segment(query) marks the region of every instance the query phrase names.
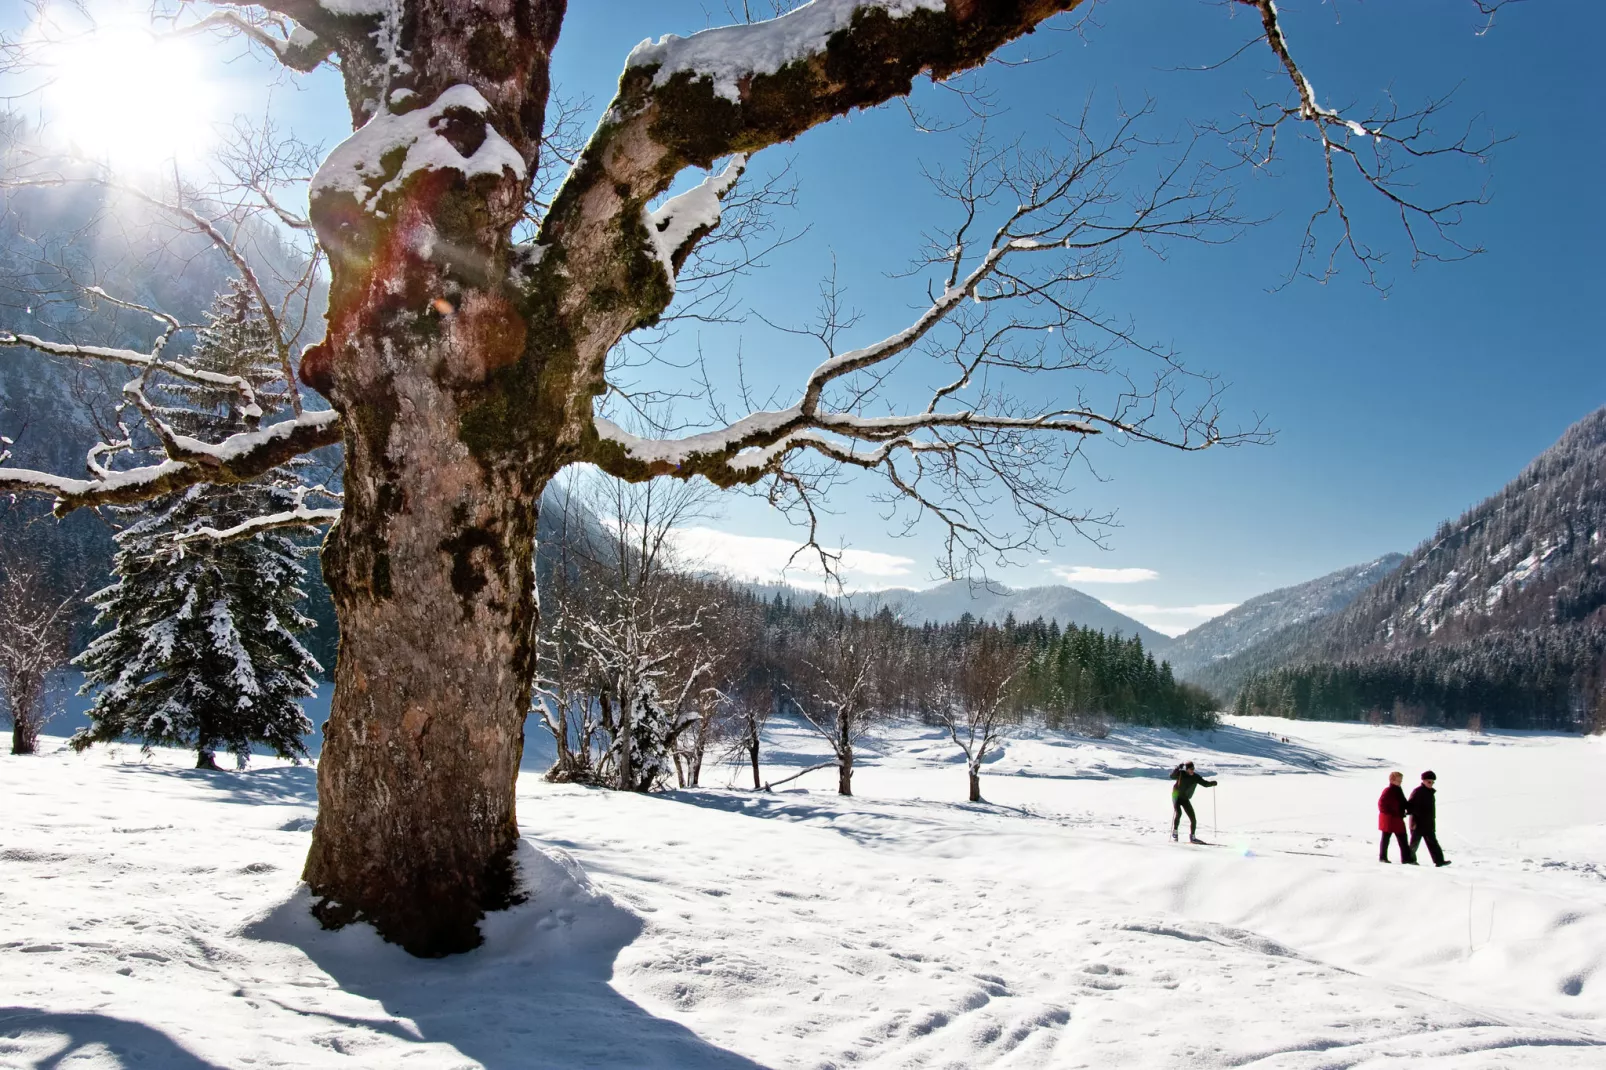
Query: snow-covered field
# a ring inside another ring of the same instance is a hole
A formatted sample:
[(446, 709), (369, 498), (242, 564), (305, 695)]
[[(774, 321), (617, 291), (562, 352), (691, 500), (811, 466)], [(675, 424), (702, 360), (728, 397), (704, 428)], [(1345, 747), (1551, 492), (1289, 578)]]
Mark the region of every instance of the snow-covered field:
[[(957, 749), (918, 725), (893, 730), (856, 773), (857, 799), (838, 799), (829, 769), (768, 795), (718, 788), (641, 797), (542, 783), (538, 751), (519, 786), (528, 904), (486, 921), (487, 946), (449, 961), (415, 961), (361, 927), (325, 934), (311, 920), (296, 881), (315, 807), (314, 771), (265, 762), (245, 773), (190, 771), (188, 755), (127, 747), (74, 756), (53, 737), (40, 758), (0, 758), (0, 1065), (34, 1067), (778, 1068), (783, 1067), (1606, 1067), (1606, 740), (1247, 720), (1199, 737), (1127, 729), (1102, 742), (1042, 734), (1012, 741), (982, 779), (989, 804), (966, 805)], [(1380, 866), (1376, 860), (1375, 800), (1391, 767), (1415, 776), (1430, 765), (1439, 773), (1440, 824), (1451, 868)], [(1195, 797), (1208, 847), (1170, 844), (1167, 769), (1186, 755), (1222, 784)], [(770, 732), (772, 777), (819, 759), (825, 749), (787, 722)]]

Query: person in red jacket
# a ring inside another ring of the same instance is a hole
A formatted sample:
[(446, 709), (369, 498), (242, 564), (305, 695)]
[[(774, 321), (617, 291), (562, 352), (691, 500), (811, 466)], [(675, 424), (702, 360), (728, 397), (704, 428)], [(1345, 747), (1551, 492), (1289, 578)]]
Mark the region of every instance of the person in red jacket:
[(1402, 787), (1403, 773), (1396, 771), (1389, 774), (1389, 783), (1380, 796), (1378, 802), (1378, 827), (1381, 833), (1379, 861), (1389, 863), (1388, 852), (1389, 840), (1391, 835), (1395, 838), (1402, 864), (1416, 864), (1414, 857), (1407, 844), (1405, 819), (1407, 800)]

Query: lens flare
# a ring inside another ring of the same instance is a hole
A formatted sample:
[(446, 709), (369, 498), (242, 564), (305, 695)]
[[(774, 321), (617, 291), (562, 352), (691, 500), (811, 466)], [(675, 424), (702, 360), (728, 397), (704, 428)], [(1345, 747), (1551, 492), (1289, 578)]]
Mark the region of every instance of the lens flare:
[(195, 160), (209, 144), (224, 88), (208, 75), (202, 46), (193, 39), (158, 35), (149, 24), (107, 12), (88, 22), (74, 13), (51, 13), (41, 18), (35, 28), (49, 80), (40, 96), (46, 129), (51, 136), (86, 155), (123, 169), (148, 169)]

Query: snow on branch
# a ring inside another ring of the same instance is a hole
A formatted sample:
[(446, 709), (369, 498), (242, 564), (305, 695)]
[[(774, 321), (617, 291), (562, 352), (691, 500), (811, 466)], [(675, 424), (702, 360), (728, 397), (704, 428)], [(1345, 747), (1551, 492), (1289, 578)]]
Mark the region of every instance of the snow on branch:
[(735, 185), (746, 167), (746, 156), (737, 153), (719, 174), (709, 176), (695, 187), (669, 199), (657, 209), (643, 211), (644, 221), (658, 260), (672, 285), (681, 267), (697, 242), (707, 235), (719, 224), (721, 217), (721, 202)]
[(0, 468), (0, 493), (25, 492), (55, 496), (55, 513), (62, 517), (81, 507), (114, 504), (128, 504), (151, 499), (199, 483), (225, 483), (249, 481), (295, 457), (341, 441), (340, 415), (333, 410), (307, 411), (294, 418), (230, 436), (214, 445), (183, 435), (171, 434), (176, 454), (158, 464), (121, 471), (100, 468), (92, 479), (75, 479), (29, 469)]
[(211, 12), (196, 22), (175, 29), (169, 36), (193, 36), (206, 33), (240, 34), (266, 49), (283, 65), (298, 72), (309, 73), (326, 61), (334, 51), (334, 42), (313, 32), (305, 26), (275, 15), (264, 15), (259, 12), (223, 10)]
[(196, 369), (177, 361), (161, 359), (159, 349), (147, 353), (121, 348), (51, 342), (32, 335), (0, 331), (0, 347), (29, 349), (52, 356), (106, 361), (142, 369), (153, 369), (186, 381), (237, 391), (240, 396), (240, 413), (248, 419), (258, 419), (263, 415), (254, 389), (246, 378)]
[(756, 23), (713, 28), (683, 38), (671, 33), (655, 42), (649, 40), (637, 45), (626, 60), (626, 68), (654, 68), (654, 86), (662, 87), (675, 75), (685, 72), (694, 78), (711, 80), (716, 96), (735, 103), (741, 100), (743, 83), (756, 75), (774, 75), (787, 65), (823, 52), (832, 36), (850, 28), (856, 17), (867, 18), (879, 15), (899, 20), (920, 11), (945, 14), (945, 0), (815, 0), (774, 19)]
[(185, 542), (203, 538), (218, 542), (228, 542), (248, 538), (269, 531), (290, 528), (318, 527), (334, 523), (340, 518), (342, 510), (338, 507), (320, 508), (298, 506), (291, 510), (251, 518), (225, 529), (206, 526), (195, 528), (177, 537), (176, 541)]
[(221, 529), (208, 525), (197, 525), (177, 535), (174, 541), (181, 543), (202, 539), (218, 542), (229, 542), (252, 537), (268, 531), (292, 528), (305, 528), (325, 526), (339, 520), (342, 510), (339, 506), (317, 508), (306, 506), (307, 497), (319, 497), (335, 501), (343, 501), (343, 495), (320, 484), (315, 486), (298, 485), (289, 489), (294, 501), (292, 508), (275, 513), (252, 517), (226, 528)]

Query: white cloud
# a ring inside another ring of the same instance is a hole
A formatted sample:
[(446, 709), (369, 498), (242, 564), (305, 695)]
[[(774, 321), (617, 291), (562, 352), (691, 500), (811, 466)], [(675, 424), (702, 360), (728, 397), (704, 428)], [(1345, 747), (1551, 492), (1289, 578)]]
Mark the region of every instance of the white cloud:
[(1143, 582), (1159, 579), (1158, 572), (1145, 568), (1105, 568), (1077, 565), (1075, 566), (1057, 566), (1050, 570), (1056, 576), (1070, 584), (1125, 584)]
[(1224, 603), (1166, 607), (1148, 604), (1125, 604), (1114, 602), (1105, 602), (1112, 608), (1168, 636), (1177, 636), (1208, 620), (1221, 615), (1236, 607), (1239, 603)]
[[(817, 554), (812, 550), (799, 553), (799, 542), (781, 538), (741, 535), (701, 526), (675, 529), (673, 543), (688, 566), (719, 572), (738, 580), (785, 583), (812, 590), (825, 590), (826, 580)], [(840, 551), (841, 559), (838, 570), (846, 590), (866, 590), (909, 585), (914, 578), (912, 558), (880, 552), (848, 548)]]

